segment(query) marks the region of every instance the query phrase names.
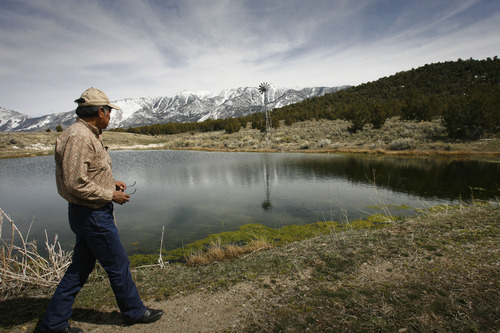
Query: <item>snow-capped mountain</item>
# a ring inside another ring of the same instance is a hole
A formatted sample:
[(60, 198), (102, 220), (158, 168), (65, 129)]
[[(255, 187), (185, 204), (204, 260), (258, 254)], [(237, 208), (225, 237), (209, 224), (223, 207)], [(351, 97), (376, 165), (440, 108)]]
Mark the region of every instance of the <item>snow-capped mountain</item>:
[[(114, 110), (108, 128), (125, 128), (171, 122), (186, 122), (203, 121), (207, 119), (221, 119), (231, 117), (239, 117), (264, 111), (263, 97), (257, 88), (249, 87), (225, 90), (217, 95), (207, 92), (195, 92), (184, 91), (172, 97), (151, 97), (124, 99), (112, 103), (120, 106), (122, 110)], [(17, 112), (0, 107), (0, 132), (42, 131), (48, 128), (53, 130), (60, 125), (65, 128), (72, 124), (76, 118), (74, 111), (58, 113), (32, 118)], [(347, 86), (340, 87), (325, 87), (294, 89), (282, 88), (272, 89), (268, 94), (269, 99), (268, 109), (278, 108), (291, 104), (297, 103), (305, 99), (320, 96), (346, 88)]]
[(7, 132), (19, 127), (23, 122), (30, 118), (29, 116), (21, 114), (21, 113), (1, 107), (0, 108), (0, 132)]

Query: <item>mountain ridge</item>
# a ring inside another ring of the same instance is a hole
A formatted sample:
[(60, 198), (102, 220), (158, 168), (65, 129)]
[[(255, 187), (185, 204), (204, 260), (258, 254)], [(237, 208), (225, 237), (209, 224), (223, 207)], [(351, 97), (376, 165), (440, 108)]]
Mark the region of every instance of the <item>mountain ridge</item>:
[[(173, 96), (126, 98), (112, 103), (120, 106), (122, 110), (114, 110), (108, 128), (125, 128), (172, 122), (199, 122), (209, 119), (222, 119), (232, 117), (240, 117), (263, 111), (264, 107), (262, 95), (256, 87), (239, 87), (239, 88), (223, 90), (218, 95), (207, 91), (195, 92), (183, 91)], [(0, 132), (30, 132), (50, 129), (54, 131), (57, 126), (68, 127), (75, 121), (76, 117), (74, 110), (66, 112), (55, 113), (37, 117), (30, 117), (19, 112), (5, 108), (0, 107)], [(271, 90), (268, 106), (271, 109), (297, 103), (309, 98), (321, 96), (347, 88), (349, 86), (338, 86), (336, 87), (313, 87), (297, 89), (289, 88), (276, 88)]]

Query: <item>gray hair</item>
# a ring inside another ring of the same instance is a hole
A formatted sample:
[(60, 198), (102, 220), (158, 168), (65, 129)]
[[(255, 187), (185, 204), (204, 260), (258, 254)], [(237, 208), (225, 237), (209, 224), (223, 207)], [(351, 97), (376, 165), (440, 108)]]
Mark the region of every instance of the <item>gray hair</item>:
[(80, 117), (84, 118), (89, 117), (93, 117), (97, 115), (100, 108), (104, 108), (107, 112), (109, 112), (111, 108), (110, 107), (106, 105), (101, 105), (103, 106), (78, 106), (75, 111), (76, 114)]

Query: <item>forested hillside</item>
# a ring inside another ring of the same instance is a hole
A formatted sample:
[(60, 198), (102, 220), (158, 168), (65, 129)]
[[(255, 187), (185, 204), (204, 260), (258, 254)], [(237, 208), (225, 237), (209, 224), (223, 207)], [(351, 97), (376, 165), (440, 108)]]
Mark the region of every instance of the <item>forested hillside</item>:
[[(462, 60), (433, 64), (403, 72), (368, 83), (363, 84), (320, 97), (312, 98), (299, 103), (272, 110), (273, 127), (279, 126), (279, 121), (283, 120), (286, 125), (312, 119), (347, 120), (351, 122), (350, 131), (354, 133), (361, 130), (369, 124), (375, 128), (381, 127), (387, 118), (397, 116), (404, 120), (418, 120), (427, 121), (442, 118), (450, 138), (467, 139), (475, 139), (497, 136), (500, 132), (500, 60), (496, 57), (483, 60)], [(199, 123), (172, 123), (129, 129), (130, 132), (149, 134), (171, 134), (188, 131), (202, 131), (225, 130), (229, 133), (236, 132), (250, 121), (253, 128), (262, 128), (264, 121), (264, 113), (258, 113), (251, 116), (235, 119), (209, 120)]]

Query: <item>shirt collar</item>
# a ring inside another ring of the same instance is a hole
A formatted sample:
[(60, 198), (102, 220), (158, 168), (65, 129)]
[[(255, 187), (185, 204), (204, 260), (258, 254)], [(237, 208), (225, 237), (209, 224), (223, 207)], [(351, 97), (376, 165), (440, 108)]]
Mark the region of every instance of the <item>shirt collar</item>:
[(81, 118), (78, 118), (77, 120), (82, 123), (88, 128), (95, 134), (98, 139), (102, 133), (102, 130), (98, 129), (97, 127), (93, 125), (88, 123), (88, 122)]

